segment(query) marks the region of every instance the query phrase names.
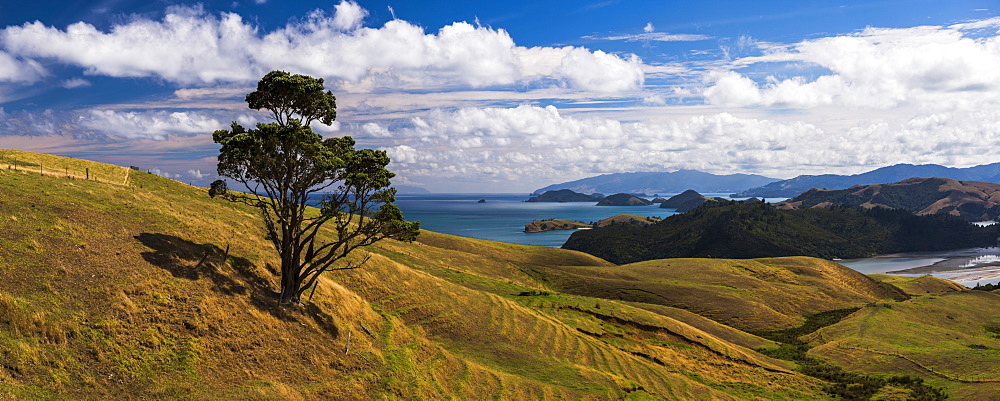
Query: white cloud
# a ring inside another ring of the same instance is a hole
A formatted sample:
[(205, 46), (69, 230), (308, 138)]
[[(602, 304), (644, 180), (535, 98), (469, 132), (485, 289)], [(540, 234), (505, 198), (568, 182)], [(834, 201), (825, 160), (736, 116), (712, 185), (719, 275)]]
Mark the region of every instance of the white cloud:
[(331, 25), (345, 31), (352, 31), (361, 27), (363, 23), (363, 19), (368, 15), (368, 11), (360, 7), (356, 2), (350, 1), (343, 1), (335, 6), (335, 15)]
[[(836, 36), (804, 41), (790, 46), (771, 46), (763, 56), (741, 58), (732, 64), (736, 67), (754, 65), (762, 67), (795, 63), (821, 72), (814, 78), (803, 75), (780, 78), (772, 75), (758, 82), (734, 71), (717, 72), (709, 76), (710, 86), (703, 94), (709, 103), (726, 106), (776, 106), (802, 108), (830, 105), (861, 107), (891, 108), (908, 103), (926, 104), (930, 107), (961, 107), (980, 102), (983, 97), (1000, 98), (1000, 39), (995, 31), (991, 36), (973, 38), (962, 30), (995, 25), (995, 20), (945, 27), (928, 26), (900, 29), (868, 28), (855, 34)], [(783, 76), (795, 70), (784, 69)]]
[(0, 136), (40, 136), (56, 134), (59, 130), (57, 121), (59, 118), (56, 113), (49, 109), (44, 111), (36, 112), (21, 110), (9, 112), (0, 107)]
[[(661, 32), (646, 31), (645, 28), (643, 33), (637, 34), (618, 35), (598, 36), (589, 35), (583, 37), (584, 39), (599, 40), (622, 40), (631, 42), (636, 41), (652, 41), (675, 42), (699, 41), (712, 39), (711, 36), (696, 34), (672, 34)], [(646, 29), (652, 26), (647, 24)]]
[(668, 42), (691, 41), (698, 41), (711, 39), (711, 36), (696, 34), (671, 34), (660, 32), (655, 32), (655, 28), (651, 22), (647, 22), (643, 29), (643, 33), (637, 34), (614, 35), (600, 36), (593, 35), (583, 36), (582, 39), (599, 40), (622, 40), (631, 42), (636, 41), (659, 41)]
[(199, 180), (212, 175), (210, 174), (202, 173), (200, 169), (190, 169), (188, 170), (187, 171), (187, 175), (193, 178)]
[(164, 111), (128, 112), (93, 109), (79, 116), (75, 124), (101, 134), (110, 135), (128, 139), (145, 139), (164, 140), (173, 135), (187, 136), (212, 133), (216, 130), (228, 127), (229, 123), (195, 112), (168, 112)]
[[(361, 25), (367, 12), (354, 2), (341, 1), (332, 16), (322, 11), (311, 12), (304, 21), (294, 22), (272, 32), (262, 32), (236, 14), (209, 15), (200, 7), (171, 6), (163, 19), (158, 21), (136, 17), (105, 32), (83, 21), (73, 24), (62, 30), (35, 22), (0, 30), (0, 42), (11, 55), (0, 53), (0, 75), (6, 58), (13, 61), (13, 56), (51, 59), (85, 68), (86, 73), (119, 77), (157, 77), (183, 85), (207, 85), (230, 82), (243, 83), (253, 82), (271, 69), (282, 69), (367, 87), (420, 88), (507, 86), (514, 84), (547, 85), (554, 83), (576, 89), (602, 92), (632, 90), (642, 86), (641, 61), (633, 55), (623, 57), (576, 47), (518, 47), (507, 32), (460, 22), (445, 26), (433, 34), (426, 34), (423, 28), (396, 18), (380, 28), (366, 28)], [(601, 67), (578, 66), (582, 63)]]
[(328, 136), (333, 135), (344, 135), (340, 132), (342, 123), (338, 121), (333, 121), (331, 125), (327, 125), (317, 122), (310, 125), (314, 132), (324, 135)]
[(38, 81), (48, 74), (47, 70), (36, 61), (31, 59), (18, 58), (0, 49), (0, 82), (33, 83)]
[(91, 84), (90, 82), (84, 79), (80, 78), (74, 78), (62, 81), (61, 86), (67, 89), (71, 89), (90, 86)]
[(361, 126), (361, 131), (365, 133), (366, 135), (377, 138), (384, 138), (391, 137), (392, 133), (382, 126), (376, 123), (372, 122), (368, 122)]
[(738, 117), (727, 112), (658, 122), (624, 122), (620, 120), (562, 114), (556, 107), (523, 106), (513, 108), (468, 108), (451, 111), (435, 110), (403, 127), (387, 132), (371, 129), (377, 139), (392, 135), (391, 145), (381, 146), (391, 157), (394, 171), (414, 182), (429, 182), (434, 179), (503, 183), (508, 190), (529, 190), (556, 182), (607, 173), (634, 171), (666, 171), (685, 168), (723, 174), (738, 172), (756, 173), (784, 179), (797, 174), (836, 173), (852, 174), (895, 163), (933, 163), (955, 166), (983, 164), (982, 149), (1000, 147), (1000, 111), (947, 113), (892, 122), (862, 122), (843, 128), (824, 127), (804, 122)]

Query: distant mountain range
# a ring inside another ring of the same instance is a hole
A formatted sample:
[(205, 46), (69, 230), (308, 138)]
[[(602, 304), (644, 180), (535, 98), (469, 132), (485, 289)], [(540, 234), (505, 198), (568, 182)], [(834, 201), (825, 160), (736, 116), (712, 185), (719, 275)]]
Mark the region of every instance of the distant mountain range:
[(609, 194), (620, 193), (643, 194), (660, 194), (679, 193), (689, 189), (704, 193), (729, 193), (762, 186), (778, 180), (758, 175), (744, 174), (718, 175), (692, 170), (681, 170), (673, 172), (643, 172), (607, 174), (548, 186), (534, 191), (536, 195), (552, 190), (567, 189), (582, 193), (602, 193)]
[(1000, 183), (1000, 162), (966, 168), (954, 168), (931, 164), (925, 165), (900, 164), (884, 167), (861, 174), (851, 175), (836, 175), (832, 174), (816, 175), (801, 175), (791, 179), (774, 182), (758, 187), (732, 194), (731, 197), (793, 197), (814, 188), (832, 190), (844, 189), (857, 185), (866, 185), (897, 182), (909, 178), (917, 177), (932, 178), (945, 178), (962, 181), (975, 181)]
[(397, 185), (393, 186), (396, 188), (398, 194), (428, 194), (432, 192), (422, 187), (405, 185)]
[(911, 178), (896, 183), (860, 185), (846, 189), (834, 190), (811, 189), (776, 205), (780, 209), (795, 209), (841, 205), (856, 207), (881, 207), (906, 210), (919, 215), (942, 213), (953, 215), (971, 221), (991, 220), (1000, 217), (1000, 184), (974, 181), (959, 181), (943, 178)]

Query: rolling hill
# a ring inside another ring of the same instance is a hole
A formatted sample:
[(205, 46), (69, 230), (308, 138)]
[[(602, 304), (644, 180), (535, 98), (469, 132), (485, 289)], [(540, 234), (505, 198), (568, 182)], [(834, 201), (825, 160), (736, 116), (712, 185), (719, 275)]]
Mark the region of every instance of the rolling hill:
[(417, 243), (384, 242), (367, 250), (373, 257), (363, 269), (328, 275), (303, 307), (277, 307), (274, 294), (277, 264), (252, 209), (207, 197), (205, 190), (134, 170), (19, 151), (19, 162), (58, 166), (74, 163), (120, 175), (108, 182), (10, 169), (0, 169), (0, 281), (0, 399), (396, 399), (400, 398), (519, 399), (675, 399), (822, 398), (821, 381), (793, 371), (794, 365), (761, 355), (750, 348), (775, 346), (770, 342), (695, 316), (679, 320), (619, 302), (558, 293), (527, 272), (536, 265), (613, 266), (586, 254), (550, 248), (511, 245), (424, 232)]
[(990, 220), (1000, 217), (1000, 184), (972, 181), (959, 181), (943, 178), (911, 178), (896, 183), (863, 185), (858, 185), (844, 190), (828, 190), (812, 189), (778, 204), (779, 208), (794, 209), (840, 205), (869, 208), (874, 207), (881, 207), (905, 210), (918, 215), (942, 213), (957, 216), (969, 221), (981, 221)]
[(873, 303), (852, 314), (843, 320), (803, 337), (810, 348), (808, 354), (849, 370), (869, 373), (886, 372), (898, 372), (921, 378), (931, 385), (942, 387), (956, 399), (983, 400), (994, 399), (1000, 392), (1000, 366), (997, 362), (1000, 347), (1000, 319), (996, 312), (1000, 304), (1000, 294), (980, 291), (956, 291), (915, 298), (903, 303)]
[[(207, 400), (404, 399), (640, 399), (801, 400), (831, 399), (844, 386), (899, 396), (927, 393), (924, 384), (890, 384), (887, 374), (934, 375), (901, 363), (885, 363), (882, 354), (849, 348), (859, 342), (875, 352), (917, 351), (903, 356), (946, 375), (926, 380), (954, 395), (976, 397), (994, 389), (986, 377), (1000, 365), (986, 325), (996, 323), (1000, 294), (962, 290), (941, 295), (905, 295), (893, 285), (877, 282), (830, 262), (809, 258), (762, 259), (749, 261), (692, 259), (655, 261), (619, 266), (582, 252), (492, 242), (423, 231), (415, 243), (385, 241), (364, 250), (371, 258), (363, 268), (327, 274), (302, 306), (276, 306), (276, 262), (252, 208), (207, 197), (206, 190), (126, 168), (24, 152), (2, 151), (4, 157), (18, 157), (19, 170), (0, 165), (0, 348), (0, 399), (203, 399)], [(746, 332), (755, 328), (786, 328), (845, 307), (864, 309), (842, 320), (836, 319), (803, 332), (817, 359), (875, 376), (824, 379), (779, 354), (786, 344)], [(960, 339), (935, 349), (934, 336), (901, 337), (918, 313), (879, 324), (896, 332), (883, 342), (874, 334), (853, 330), (860, 314), (891, 310), (901, 313), (943, 310), (962, 324), (935, 326), (933, 333)], [(977, 376), (941, 355), (972, 356), (983, 373)], [(633, 287), (668, 297), (671, 301), (650, 302), (653, 296), (628, 298)], [(100, 173), (103, 181), (86, 180), (85, 169)], [(857, 359), (842, 359), (843, 350), (851, 350)], [(28, 167), (42, 166), (44, 175)]]

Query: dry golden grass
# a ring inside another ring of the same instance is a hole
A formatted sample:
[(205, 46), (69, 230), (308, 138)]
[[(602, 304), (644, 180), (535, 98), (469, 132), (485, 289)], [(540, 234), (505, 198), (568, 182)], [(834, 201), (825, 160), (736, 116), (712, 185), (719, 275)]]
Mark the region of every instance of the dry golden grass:
[(88, 179), (108, 183), (126, 185), (130, 169), (123, 167), (77, 159), (9, 149), (0, 149), (0, 169), (48, 175), (59, 177), (70, 177), (76, 179)]
[(957, 291), (963, 291), (968, 289), (960, 284), (947, 280), (928, 275), (917, 277), (907, 277), (876, 274), (873, 274), (868, 276), (882, 282), (890, 284), (904, 291), (909, 295), (931, 295)]
[[(620, 302), (555, 293), (538, 269), (561, 264), (610, 269), (610, 263), (578, 252), (495, 243), (423, 232), (418, 243), (384, 242), (368, 249), (373, 258), (365, 268), (325, 276), (311, 301), (300, 307), (275, 306), (276, 261), (253, 210), (207, 196), (205, 190), (134, 170), (118, 183), (2, 169), (0, 180), (0, 282), (0, 399), (248, 399), (271, 400), (322, 399), (643, 399), (821, 399), (817, 380), (789, 371), (788, 365), (749, 350), (769, 342), (680, 311), (661, 309), (656, 313)], [(61, 158), (20, 152), (17, 158), (47, 166), (57, 165)], [(108, 175), (125, 169), (77, 160), (72, 164)]]
[[(908, 279), (874, 276), (913, 295), (929, 293), (901, 303), (902, 291), (828, 261), (806, 258), (742, 260), (674, 259), (617, 266), (583, 253), (470, 239), (424, 231), (416, 243), (384, 242), (366, 249), (372, 260), (362, 269), (326, 274), (311, 300), (301, 307), (276, 307), (277, 261), (253, 210), (207, 196), (206, 190), (133, 170), (125, 184), (0, 168), (0, 357), (0, 399), (235, 399), (270, 400), (361, 399), (822, 399), (821, 382), (793, 371), (794, 365), (751, 351), (777, 344), (738, 330), (791, 327), (813, 312), (870, 304), (843, 321), (808, 336), (814, 355), (855, 371), (918, 374), (957, 397), (974, 399), (1000, 391), (998, 292), (956, 291), (950, 282), (929, 278)], [(18, 158), (47, 166), (63, 162), (108, 175), (123, 168), (20, 152)], [(891, 399), (906, 391), (887, 387), (879, 395)]]
[(829, 310), (858, 306), (867, 302), (905, 298), (904, 294), (894, 287), (877, 282), (855, 271), (830, 261), (803, 257), (789, 257), (747, 260), (703, 259), (668, 259), (648, 261), (613, 267), (548, 266), (536, 268), (552, 287), (561, 291), (587, 296), (682, 308), (730, 326), (746, 330), (773, 330), (796, 326), (802, 323), (806, 315)]

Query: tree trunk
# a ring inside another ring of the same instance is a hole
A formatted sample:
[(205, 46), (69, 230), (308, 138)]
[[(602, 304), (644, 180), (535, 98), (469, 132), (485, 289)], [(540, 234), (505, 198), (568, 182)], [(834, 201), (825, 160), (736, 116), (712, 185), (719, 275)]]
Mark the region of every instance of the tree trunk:
[(282, 236), (280, 253), (281, 255), (281, 293), (279, 301), (282, 304), (290, 303), (295, 304), (300, 304), (300, 294), (299, 287), (301, 283), (299, 279), (300, 268), (298, 258), (295, 252), (295, 242), (292, 235), (293, 229), (291, 224), (282, 223)]
[(299, 283), (295, 283), (294, 276), (291, 277), (283, 275), (281, 279), (281, 292), (279, 300), (280, 304), (299, 304), (300, 300)]

